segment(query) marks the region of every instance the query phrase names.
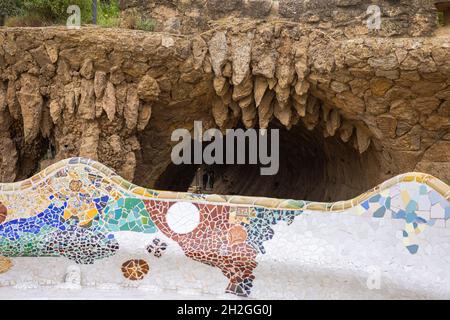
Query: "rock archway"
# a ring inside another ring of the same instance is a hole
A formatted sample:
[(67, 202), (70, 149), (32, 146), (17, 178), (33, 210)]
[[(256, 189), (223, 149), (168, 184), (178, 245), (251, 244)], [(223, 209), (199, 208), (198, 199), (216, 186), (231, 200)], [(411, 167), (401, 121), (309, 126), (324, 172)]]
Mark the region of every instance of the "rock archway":
[[(361, 154), (351, 145), (343, 142), (338, 136), (330, 137), (324, 137), (322, 123), (310, 132), (302, 122), (292, 126), (289, 130), (278, 121), (274, 120), (269, 125), (269, 129), (278, 129), (280, 138), (279, 149), (279, 172), (275, 175), (261, 175), (261, 164), (250, 165), (229, 164), (201, 165), (190, 164), (176, 165), (170, 162), (155, 183), (155, 187), (160, 190), (168, 190), (186, 192), (192, 184), (202, 184), (201, 176), (195, 181), (198, 168), (202, 168), (202, 172), (212, 172), (214, 179), (213, 189), (207, 191), (219, 194), (236, 195), (261, 196), (288, 199), (304, 199), (328, 202), (352, 198), (370, 189), (376, 182), (378, 178), (378, 171), (381, 166), (380, 154), (371, 146), (365, 153)], [(224, 145), (224, 153), (228, 151)], [(237, 126), (243, 128), (241, 123)]]
[(319, 128), (312, 131), (307, 130), (304, 125), (298, 124), (287, 130), (277, 121), (273, 121), (268, 127), (280, 129), (280, 169), (275, 176), (261, 176), (259, 165), (217, 165), (213, 167), (215, 175), (214, 193), (223, 194), (261, 196), (288, 199), (305, 199), (317, 201), (334, 201), (351, 198), (369, 189), (374, 182), (376, 175), (370, 174), (380, 166), (375, 150), (371, 148), (362, 155), (353, 148), (334, 137), (325, 138)]

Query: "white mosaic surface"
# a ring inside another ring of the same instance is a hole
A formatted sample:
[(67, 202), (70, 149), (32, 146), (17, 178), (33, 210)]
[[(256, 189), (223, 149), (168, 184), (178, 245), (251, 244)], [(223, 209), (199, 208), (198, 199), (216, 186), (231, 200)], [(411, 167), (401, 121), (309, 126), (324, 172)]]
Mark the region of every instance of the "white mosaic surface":
[[(357, 217), (344, 214), (309, 213), (296, 219), (290, 226), (283, 222), (276, 225), (274, 238), (266, 243), (267, 254), (258, 256), (258, 267), (254, 270), (255, 278), (251, 299), (450, 299), (450, 233), (448, 229), (430, 228), (425, 230), (420, 244), (422, 249), (415, 255), (409, 254), (398, 239), (403, 225), (401, 221)], [(117, 255), (97, 262), (92, 266), (81, 265), (81, 289), (59, 289), (64, 281), (66, 271), (73, 263), (65, 258), (13, 258), (14, 266), (8, 273), (0, 275), (0, 299), (31, 298), (46, 299), (69, 298), (94, 299), (98, 298), (163, 299), (210, 299), (237, 298), (233, 295), (224, 295), (223, 289), (228, 283), (219, 270), (185, 258), (183, 251), (174, 242), (161, 234), (157, 235), (169, 245), (164, 259), (149, 259), (145, 247), (148, 242), (148, 235), (120, 231), (116, 236), (120, 245)], [(149, 274), (143, 281), (135, 282), (124, 279), (117, 266), (129, 256), (147, 258), (150, 266)], [(376, 278), (379, 273), (379, 289), (368, 289), (367, 282)]]

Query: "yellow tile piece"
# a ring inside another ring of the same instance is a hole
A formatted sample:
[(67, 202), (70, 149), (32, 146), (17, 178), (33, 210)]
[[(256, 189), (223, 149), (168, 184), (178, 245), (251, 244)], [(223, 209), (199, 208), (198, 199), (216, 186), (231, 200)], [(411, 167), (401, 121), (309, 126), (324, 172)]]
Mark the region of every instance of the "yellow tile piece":
[(417, 228), (416, 229), (416, 234), (419, 234), (425, 230), (427, 226), (426, 224), (419, 224)]
[(71, 211), (66, 209), (64, 212), (63, 218), (66, 220), (70, 218), (72, 215), (72, 213), (70, 212)]
[(414, 233), (415, 231), (415, 230), (412, 224), (407, 224), (405, 230), (409, 233), (407, 234)]
[(84, 219), (91, 220), (96, 216), (99, 214), (98, 213), (97, 209), (92, 209), (85, 212), (84, 216), (86, 218)]
[(132, 190), (133, 193), (138, 195), (143, 196), (145, 195), (146, 191), (144, 188), (140, 187), (137, 187)]
[(410, 201), (410, 196), (408, 192), (409, 191), (403, 190), (401, 192), (401, 196), (404, 206), (407, 206)]

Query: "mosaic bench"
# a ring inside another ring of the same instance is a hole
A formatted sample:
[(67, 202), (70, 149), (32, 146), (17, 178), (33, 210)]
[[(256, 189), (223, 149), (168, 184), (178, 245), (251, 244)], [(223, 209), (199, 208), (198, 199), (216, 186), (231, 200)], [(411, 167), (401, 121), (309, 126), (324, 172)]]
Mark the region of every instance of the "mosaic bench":
[[(116, 273), (131, 282), (139, 282), (170, 270), (176, 273), (184, 267), (194, 269), (191, 273), (209, 273), (194, 275), (195, 280), (190, 281), (188, 276), (174, 280), (165, 275), (152, 281), (156, 287), (173, 288), (185, 283), (184, 288), (219, 294), (220, 291), (244, 297), (253, 296), (252, 291), (257, 291), (257, 297), (289, 297), (289, 286), (302, 264), (310, 261), (319, 250), (327, 250), (332, 262), (345, 257), (345, 251), (356, 249), (352, 255), (361, 255), (358, 259), (364, 260), (366, 255), (377, 255), (381, 269), (386, 262), (416, 266), (423, 273), (426, 264), (435, 270), (428, 270), (427, 280), (446, 268), (447, 262), (439, 262), (439, 258), (450, 260), (450, 186), (427, 174), (413, 173), (397, 176), (353, 200), (329, 203), (234, 196), (206, 195), (149, 190), (127, 182), (101, 163), (81, 158), (73, 158), (56, 163), (26, 181), (0, 185), (0, 268), (2, 272), (11, 272), (20, 264), (22, 257), (61, 257), (80, 265), (92, 265), (89, 273), (100, 272), (101, 266), (112, 265)], [(351, 222), (350, 230), (354, 230), (356, 234), (366, 228), (365, 235), (342, 236), (342, 241), (316, 239), (318, 244), (310, 247), (306, 245), (308, 237), (314, 237), (314, 232), (326, 238), (333, 227), (333, 217), (339, 217), (340, 223)], [(123, 242), (128, 247), (142, 248), (135, 255), (119, 254)], [(275, 284), (254, 288), (256, 281), (270, 276)], [(383, 221), (377, 225), (378, 230), (364, 227), (361, 217), (371, 221)], [(383, 226), (388, 226), (388, 230), (400, 230), (400, 235), (387, 234)], [(428, 228), (442, 230), (435, 233), (422, 234)], [(277, 283), (276, 279), (286, 279), (284, 284)], [(361, 248), (361, 238), (365, 240), (365, 248)], [(350, 263), (346, 260), (347, 270), (352, 270)], [(423, 241), (428, 249), (421, 250)], [(319, 261), (326, 267), (327, 261)], [(208, 285), (209, 280), (216, 283)]]

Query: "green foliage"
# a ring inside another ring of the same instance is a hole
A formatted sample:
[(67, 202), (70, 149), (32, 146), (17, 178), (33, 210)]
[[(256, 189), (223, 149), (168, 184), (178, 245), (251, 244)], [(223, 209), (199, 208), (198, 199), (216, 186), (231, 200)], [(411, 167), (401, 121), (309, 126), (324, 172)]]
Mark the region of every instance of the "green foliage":
[[(13, 17), (7, 20), (7, 25), (12, 26), (39, 26), (53, 24), (64, 24), (70, 15), (67, 10), (70, 5), (79, 5), (81, 12), (81, 19), (82, 23), (92, 23), (92, 0), (4, 0), (0, 0), (0, 12), (6, 12), (8, 16)], [(119, 18), (120, 12), (118, 0), (97, 0), (97, 21), (100, 26), (111, 27), (119, 26)]]
[(100, 2), (98, 6), (98, 17), (97, 21), (98, 25), (102, 26), (103, 27), (118, 27), (120, 22), (119, 18), (120, 16), (120, 10), (118, 1), (109, 1), (109, 5), (108, 3)]
[(3, 16), (13, 16), (17, 15), (21, 13), (21, 2), (23, 1), (17, 0), (1, 0), (0, 3), (0, 15)]
[(438, 12), (438, 18), (439, 24), (440, 26), (444, 26), (445, 25), (444, 20), (444, 13), (442, 12)]
[(23, 6), (24, 10), (29, 14), (36, 14), (40, 16), (45, 19), (59, 23), (65, 22), (68, 16), (67, 9), (70, 5), (78, 5), (81, 10), (81, 18), (83, 22), (89, 21), (91, 20), (92, 4), (92, 0), (23, 0)]
[(150, 31), (154, 31), (155, 25), (155, 21), (152, 19), (136, 18), (135, 28), (139, 30)]

